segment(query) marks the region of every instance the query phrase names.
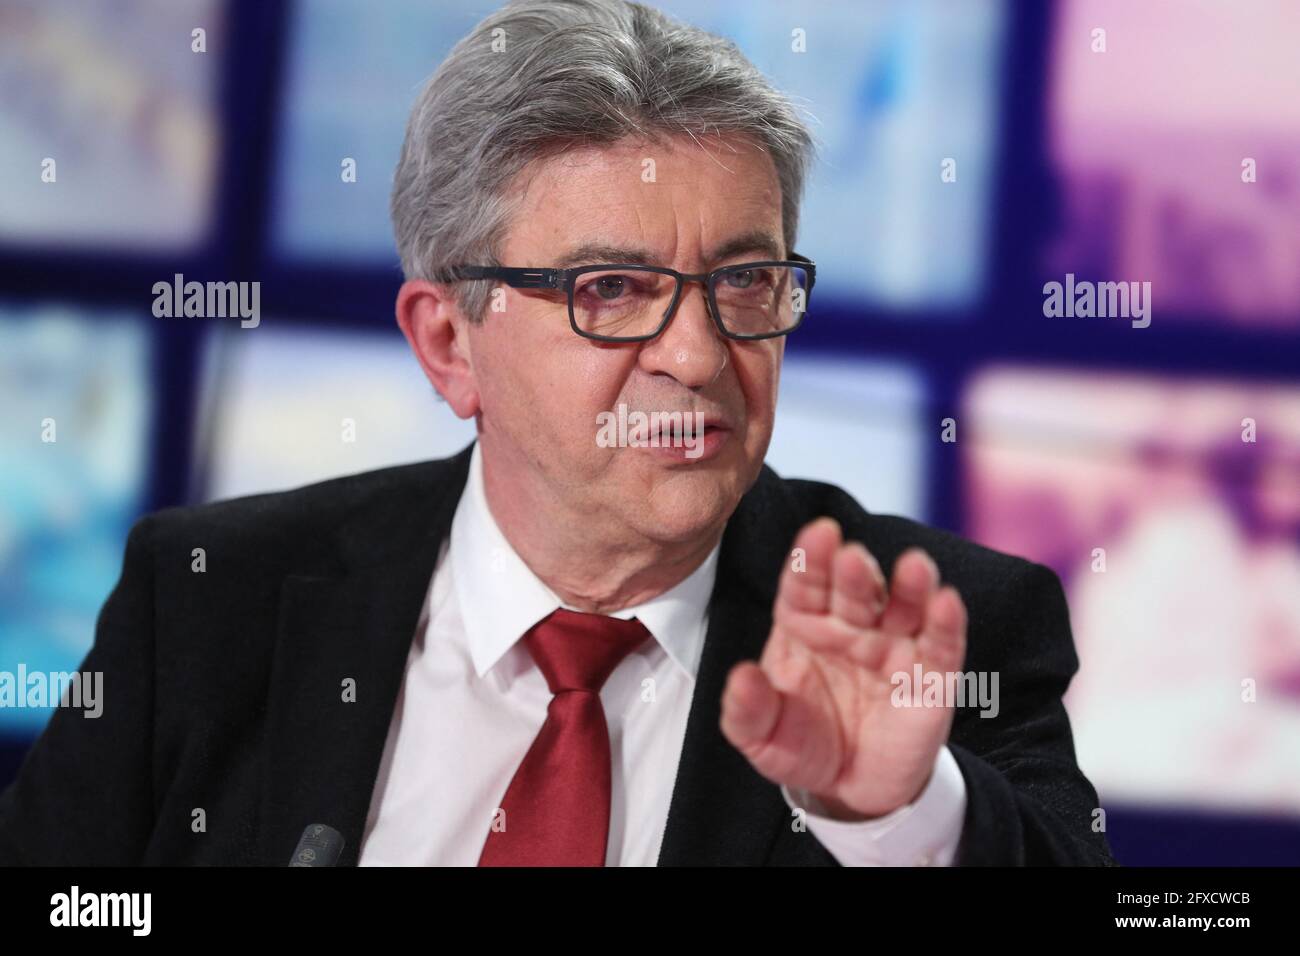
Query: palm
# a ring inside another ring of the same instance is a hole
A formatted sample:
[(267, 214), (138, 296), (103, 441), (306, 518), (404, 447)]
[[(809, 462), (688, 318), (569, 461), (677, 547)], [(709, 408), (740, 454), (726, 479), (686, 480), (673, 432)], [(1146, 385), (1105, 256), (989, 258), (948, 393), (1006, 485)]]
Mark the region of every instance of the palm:
[(918, 662), (925, 672), (957, 670), (965, 652), (965, 611), (955, 589), (939, 586), (933, 562), (917, 549), (899, 556), (890, 593), (874, 559), (857, 543), (842, 545), (837, 524), (825, 518), (803, 528), (794, 544), (804, 555), (802, 570), (793, 559), (785, 568), (774, 610), (774, 626), (759, 663), (737, 664), (728, 682), (723, 701), (722, 731), (767, 779), (810, 791), (844, 815), (879, 816), (911, 801), (924, 786), (952, 723), (952, 707), (902, 707), (895, 705), (893, 676), (902, 672), (911, 678)]

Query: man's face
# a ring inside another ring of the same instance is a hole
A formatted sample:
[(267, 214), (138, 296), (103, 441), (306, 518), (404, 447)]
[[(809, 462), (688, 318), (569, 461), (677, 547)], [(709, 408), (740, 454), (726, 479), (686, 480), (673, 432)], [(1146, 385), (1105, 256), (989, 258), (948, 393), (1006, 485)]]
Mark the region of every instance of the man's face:
[[(612, 344), (581, 338), (570, 327), (564, 293), (504, 287), (504, 311), (488, 311), (482, 323), (467, 327), (483, 445), (495, 487), (529, 500), (553, 500), (606, 526), (622, 526), (651, 540), (680, 541), (720, 528), (757, 475), (770, 441), (784, 338), (740, 342), (722, 336), (709, 316), (702, 284), (686, 284), (670, 325), (652, 341)], [(522, 204), (500, 249), (500, 262), (511, 267), (562, 267), (633, 261), (699, 274), (727, 264), (784, 257), (780, 186), (771, 160), (749, 140), (681, 137), (654, 144), (625, 141), (612, 147), (579, 149), (535, 163), (520, 178)], [(601, 413), (617, 413), (621, 402), (631, 412), (702, 412), (708, 426), (702, 452), (649, 447), (601, 447)], [(595, 255), (579, 251), (592, 246), (608, 247)], [(653, 160), (653, 181), (647, 182), (648, 160)]]

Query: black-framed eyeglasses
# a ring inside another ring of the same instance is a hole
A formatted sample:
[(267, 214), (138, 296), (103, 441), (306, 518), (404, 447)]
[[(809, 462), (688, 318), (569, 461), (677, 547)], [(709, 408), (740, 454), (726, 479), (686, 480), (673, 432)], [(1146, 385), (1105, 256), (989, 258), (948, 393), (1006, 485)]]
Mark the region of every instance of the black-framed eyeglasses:
[(653, 339), (665, 329), (675, 312), (687, 281), (704, 284), (709, 313), (720, 332), (728, 338), (746, 340), (765, 339), (789, 334), (803, 322), (815, 279), (815, 263), (793, 252), (788, 260), (763, 260), (725, 266), (702, 274), (685, 274), (669, 268), (637, 264), (598, 264), (562, 269), (461, 265), (439, 271), (438, 282), (489, 279), (501, 281), (514, 288), (554, 290), (566, 293), (571, 327), (580, 336), (604, 342), (633, 342)]

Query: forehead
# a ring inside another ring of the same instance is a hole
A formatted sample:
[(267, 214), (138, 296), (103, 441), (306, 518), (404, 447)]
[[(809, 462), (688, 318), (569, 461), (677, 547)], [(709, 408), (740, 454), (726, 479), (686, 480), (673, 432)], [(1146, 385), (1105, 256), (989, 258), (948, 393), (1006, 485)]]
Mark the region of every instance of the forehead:
[(608, 146), (579, 146), (532, 162), (515, 181), (517, 207), (503, 244), (506, 248), (547, 247), (592, 240), (676, 246), (694, 241), (713, 247), (732, 235), (766, 231), (780, 244), (782, 233), (781, 189), (773, 162), (755, 141), (740, 135), (691, 136), (679, 134), (652, 139), (626, 139)]

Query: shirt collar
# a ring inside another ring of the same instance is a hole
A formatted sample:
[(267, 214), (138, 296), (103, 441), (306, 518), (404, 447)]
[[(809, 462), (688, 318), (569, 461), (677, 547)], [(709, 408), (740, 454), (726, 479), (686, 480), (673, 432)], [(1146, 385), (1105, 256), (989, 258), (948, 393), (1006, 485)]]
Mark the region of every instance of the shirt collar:
[[(532, 626), (558, 608), (568, 607), (522, 560), (501, 531), (488, 506), (484, 490), (480, 442), (474, 442), (467, 481), (453, 519), (449, 560), (473, 663), (479, 677), (483, 677)], [(695, 680), (706, 634), (708, 605), (716, 577), (720, 542), (695, 571), (668, 591), (635, 606), (612, 612), (610, 616), (626, 619), (637, 616), (671, 659)]]

